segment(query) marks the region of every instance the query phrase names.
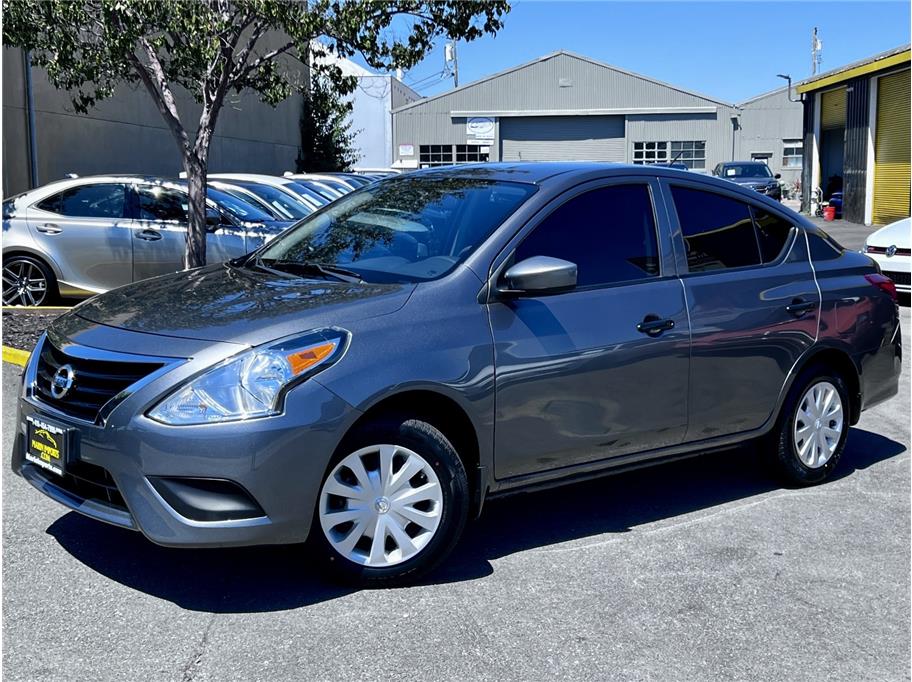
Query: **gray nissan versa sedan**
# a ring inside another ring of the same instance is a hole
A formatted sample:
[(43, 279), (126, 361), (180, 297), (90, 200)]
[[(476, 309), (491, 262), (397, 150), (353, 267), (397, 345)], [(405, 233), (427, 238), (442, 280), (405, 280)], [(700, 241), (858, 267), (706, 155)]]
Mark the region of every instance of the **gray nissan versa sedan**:
[(25, 370), (11, 467), (44, 494), (92, 518), (140, 531), (156, 544), (197, 547), (311, 541), (314, 557), (333, 561), (334, 573), (369, 584), (412, 579), (441, 562), (488, 497), (617, 471), (757, 440), (791, 484), (816, 484), (831, 475), (860, 411), (896, 394), (902, 351), (894, 287), (867, 255), (846, 251), (813, 224), (766, 197), (723, 180), (641, 165), (471, 164), (383, 179), (336, 200), (247, 257), (122, 287), (84, 302), (55, 322), (39, 342)]

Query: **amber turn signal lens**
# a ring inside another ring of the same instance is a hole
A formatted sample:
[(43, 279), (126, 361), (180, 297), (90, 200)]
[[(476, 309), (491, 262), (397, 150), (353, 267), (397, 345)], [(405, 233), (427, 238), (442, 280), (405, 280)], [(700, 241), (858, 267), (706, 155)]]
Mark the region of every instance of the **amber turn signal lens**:
[(337, 341), (332, 341), (288, 354), (286, 357), (292, 371), (295, 376), (318, 364), (331, 355), (337, 345)]

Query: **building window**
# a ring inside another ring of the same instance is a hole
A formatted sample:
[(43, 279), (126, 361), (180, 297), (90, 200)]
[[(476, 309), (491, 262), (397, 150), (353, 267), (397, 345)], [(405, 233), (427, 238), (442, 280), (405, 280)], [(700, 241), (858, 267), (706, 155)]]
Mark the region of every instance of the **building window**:
[(783, 141), (783, 168), (801, 168), (803, 164), (803, 141), (799, 139), (787, 139)]
[(452, 145), (420, 145), (419, 154), (419, 160), (421, 168), (449, 165), (453, 163), (453, 150)]
[(677, 163), (683, 163), (690, 169), (705, 169), (705, 151), (706, 145), (705, 141), (671, 141), (671, 146), (670, 161)]
[(480, 152), (483, 147), (476, 145), (456, 145), (456, 163), (468, 163), (487, 162), (489, 159), (489, 152)]
[(668, 142), (634, 142), (633, 157), (633, 163), (638, 165), (668, 162)]

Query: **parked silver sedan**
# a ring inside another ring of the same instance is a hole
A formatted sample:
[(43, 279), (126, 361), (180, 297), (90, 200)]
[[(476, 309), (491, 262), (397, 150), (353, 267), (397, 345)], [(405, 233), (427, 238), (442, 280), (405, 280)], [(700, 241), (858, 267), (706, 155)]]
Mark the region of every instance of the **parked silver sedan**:
[[(187, 225), (187, 194), (182, 184), (142, 176), (94, 176), (57, 181), (3, 201), (3, 272), (2, 299), (4, 305), (41, 305), (58, 296), (85, 297), (139, 280), (182, 269)], [(280, 220), (231, 196), (231, 206), (210, 197), (207, 210), (207, 262), (224, 261), (247, 253), (291, 224)]]

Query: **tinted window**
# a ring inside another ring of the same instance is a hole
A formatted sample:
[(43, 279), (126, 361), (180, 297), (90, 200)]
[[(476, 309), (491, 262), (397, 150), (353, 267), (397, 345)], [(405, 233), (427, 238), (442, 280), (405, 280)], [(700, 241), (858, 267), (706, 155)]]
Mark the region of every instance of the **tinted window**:
[(766, 263), (772, 262), (779, 258), (788, 241), (793, 227), (792, 223), (781, 218), (759, 207), (753, 207), (757, 239), (760, 249), (762, 261)]
[(140, 219), (147, 220), (186, 222), (187, 210), (187, 198), (183, 193), (160, 186), (138, 187), (137, 191), (139, 202), (139, 213)]
[(660, 274), (656, 232), (650, 194), (646, 185), (620, 185), (591, 191), (569, 200), (548, 216), (518, 247), (515, 258), (516, 262), (538, 255), (559, 258), (575, 263), (578, 267), (578, 286), (588, 286), (640, 279)]
[(807, 233), (811, 257), (813, 261), (819, 261), (832, 260), (838, 258), (842, 252), (842, 248), (837, 246), (835, 242), (831, 240), (827, 234), (826, 238), (812, 232)]
[(277, 188), (271, 186), (245, 182), (232, 182), (248, 190), (268, 203), (272, 207), (289, 215), (294, 219), (299, 219), (308, 216), (313, 212), (313, 208), (296, 199), (291, 195)]
[(686, 245), (689, 272), (699, 272), (760, 264), (760, 259), (749, 206), (742, 202), (709, 192), (672, 186), (672, 194)]
[(71, 188), (44, 200), (36, 206), (40, 209), (66, 216), (77, 217), (122, 218), (124, 214), (125, 189), (123, 185), (117, 184), (93, 184)]

